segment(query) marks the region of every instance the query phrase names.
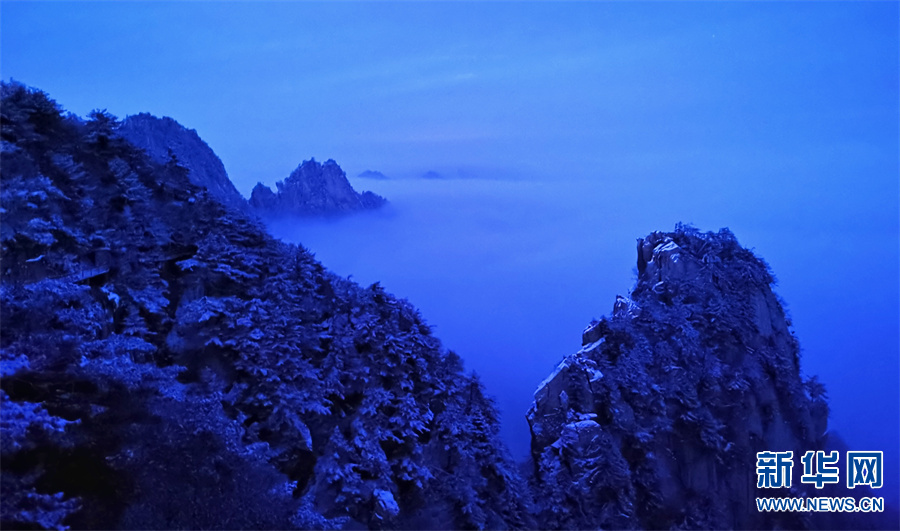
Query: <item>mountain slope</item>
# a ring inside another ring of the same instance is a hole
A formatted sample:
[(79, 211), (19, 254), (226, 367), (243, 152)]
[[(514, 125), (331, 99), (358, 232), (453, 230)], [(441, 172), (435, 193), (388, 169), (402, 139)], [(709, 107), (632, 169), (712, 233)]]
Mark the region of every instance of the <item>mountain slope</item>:
[(206, 188), (218, 199), (228, 205), (235, 207), (244, 207), (247, 203), (230, 180), (220, 159), (213, 151), (199, 136), (195, 130), (187, 129), (171, 118), (167, 117), (159, 118), (146, 113), (130, 116), (121, 122), (117, 132), (135, 146), (146, 150), (152, 159), (159, 164), (166, 164), (173, 155), (179, 164), (189, 170), (188, 177), (192, 183)]
[(443, 348), (414, 308), (375, 285), (366, 288), (329, 273), (304, 249), (273, 240), (255, 219), (219, 201), (213, 192), (191, 183), (189, 171), (171, 159), (161, 165), (119, 135), (120, 125), (109, 114), (95, 113), (86, 122), (67, 115), (45, 94), (17, 84), (2, 84), (2, 262), (0, 348), (2, 435), (0, 518), (3, 527), (150, 528), (310, 528), (336, 527), (495, 528), (529, 526), (525, 489), (498, 440), (496, 411), (476, 378), (463, 373), (459, 357)]

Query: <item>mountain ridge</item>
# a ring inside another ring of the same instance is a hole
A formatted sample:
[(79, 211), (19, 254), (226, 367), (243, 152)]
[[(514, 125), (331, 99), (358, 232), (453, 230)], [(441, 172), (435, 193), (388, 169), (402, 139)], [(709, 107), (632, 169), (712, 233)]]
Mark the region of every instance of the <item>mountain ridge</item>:
[(254, 188), (248, 201), (241, 195), (230, 179), (221, 160), (194, 129), (189, 129), (170, 117), (157, 117), (148, 113), (140, 113), (126, 118), (117, 125), (116, 132), (132, 144), (145, 150), (154, 161), (160, 164), (179, 164), (188, 170), (188, 177), (194, 184), (207, 188), (216, 198), (229, 206), (245, 210), (254, 210), (262, 216), (280, 216), (289, 215), (302, 217), (344, 215), (355, 211), (378, 208), (386, 203), (385, 199), (371, 192), (356, 193), (337, 163), (330, 159), (321, 165), (313, 159), (302, 162), (286, 180), (277, 182), (275, 192), (259, 182)]
[(192, 183), (188, 169), (174, 162), (160, 163), (116, 133), (119, 123), (107, 113), (93, 113), (88, 121), (67, 114), (43, 92), (6, 82), (2, 86), (2, 247), (0, 383), (2, 454), (0, 521), (4, 528), (386, 528), (531, 527), (526, 488), (499, 439), (497, 411), (476, 377), (465, 372), (459, 356), (443, 347), (415, 308), (375, 284), (365, 288), (327, 271), (306, 249), (274, 240), (255, 217), (221, 201), (206, 187)]

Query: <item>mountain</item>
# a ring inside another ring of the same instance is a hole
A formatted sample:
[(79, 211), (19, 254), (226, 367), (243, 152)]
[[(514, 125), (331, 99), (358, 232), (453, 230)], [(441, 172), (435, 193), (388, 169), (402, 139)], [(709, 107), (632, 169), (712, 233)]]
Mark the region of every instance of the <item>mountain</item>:
[[(823, 384), (800, 375), (800, 351), (768, 267), (725, 229), (713, 234), (682, 226), (637, 240), (637, 282), (629, 297), (617, 297), (611, 316), (591, 323), (583, 333), (583, 348), (564, 359), (538, 389), (527, 417), (531, 430), (532, 466), (527, 483), (498, 438), (498, 413), (476, 375), (464, 371), (460, 357), (445, 348), (415, 307), (375, 284), (365, 287), (331, 273), (304, 248), (272, 239), (256, 216), (196, 180), (208, 152), (159, 159), (129, 141), (116, 117), (96, 111), (85, 121), (65, 112), (43, 92), (15, 83), (2, 83), (0, 107), (0, 245), (0, 528), (58, 529), (291, 528), (307, 529), (696, 528), (896, 528), (896, 508), (877, 514), (781, 513), (756, 511), (755, 496), (876, 496), (870, 488), (831, 486), (820, 491), (800, 482), (799, 456), (808, 451), (846, 448), (826, 430), (828, 410)], [(347, 181), (337, 163), (306, 161), (266, 201), (287, 206), (315, 183)], [(757, 451), (793, 451), (793, 489), (777, 492), (756, 490)]]
[(435, 171), (428, 171), (421, 175), (422, 180), (423, 179), (443, 179), (444, 177), (443, 175)]
[(300, 164), (286, 180), (276, 183), (277, 193), (259, 182), (253, 190), (249, 203), (259, 212), (266, 215), (289, 215), (306, 216), (344, 214), (348, 212), (378, 208), (387, 203), (385, 199), (371, 192), (357, 193), (350, 184), (345, 174), (334, 160), (328, 160), (323, 164), (311, 159)]
[(118, 128), (118, 133), (134, 145), (147, 151), (148, 155), (157, 163), (164, 164), (173, 159), (189, 170), (188, 177), (193, 184), (206, 188), (217, 198), (224, 203), (236, 207), (246, 207), (246, 201), (230, 180), (220, 159), (213, 151), (199, 136), (195, 130), (186, 128), (170, 117), (159, 118), (147, 113), (142, 113), (125, 118)]
[[(191, 170), (171, 160), (161, 163), (127, 140), (114, 116), (94, 112), (87, 121), (66, 113), (44, 93), (15, 83), (2, 83), (0, 223), (3, 259), (0, 274), (0, 443), (0, 527), (138, 529), (508, 528), (532, 526), (527, 489), (499, 440), (497, 412), (476, 376), (465, 373), (458, 356), (444, 348), (415, 308), (376, 285), (364, 287), (329, 272), (305, 249), (273, 239), (254, 217), (220, 200), (218, 193), (193, 181)], [(297, 172), (340, 173), (335, 163), (308, 163)]]
[[(209, 146), (201, 139), (195, 130), (188, 129), (169, 117), (158, 118), (146, 113), (126, 117), (118, 126), (116, 131), (132, 144), (145, 150), (152, 159), (159, 164), (174, 163), (188, 169), (188, 177), (192, 183), (206, 188), (219, 200), (232, 207), (247, 208), (248, 202), (240, 194), (230, 180), (221, 161)], [(249, 203), (262, 215), (299, 215), (303, 216), (339, 214), (359, 210), (379, 208), (387, 201), (371, 192), (356, 193), (340, 168), (332, 159), (321, 165), (311, 160), (303, 163), (284, 181), (277, 183), (277, 193), (260, 183), (254, 188)]]
[[(672, 233), (655, 232), (637, 242), (639, 280), (629, 297), (618, 296), (611, 317), (592, 322), (583, 334), (583, 349), (565, 358), (535, 393), (535, 401), (527, 416), (531, 429), (538, 498), (548, 500), (542, 517), (549, 528), (804, 528), (810, 525), (803, 515), (757, 512), (753, 497), (784, 494), (755, 489), (757, 452), (792, 450), (797, 459), (807, 450), (825, 450), (828, 411), (824, 388), (814, 377), (804, 380), (800, 374), (800, 350), (781, 302), (772, 290), (773, 276), (765, 263), (740, 245), (728, 230), (707, 234), (681, 225)], [(816, 494), (794, 478), (794, 494)]]
[(371, 170), (367, 170), (360, 173), (357, 177), (361, 178), (381, 180), (385, 180), (389, 178), (386, 175), (379, 171)]

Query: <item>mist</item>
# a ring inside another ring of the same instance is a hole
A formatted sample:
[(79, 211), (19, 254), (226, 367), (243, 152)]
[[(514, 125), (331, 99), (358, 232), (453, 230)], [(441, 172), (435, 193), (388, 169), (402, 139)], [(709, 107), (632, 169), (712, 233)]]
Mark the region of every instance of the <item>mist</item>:
[[(526, 458), (530, 436), (524, 417), (537, 386), (563, 357), (581, 348), (581, 331), (592, 319), (610, 314), (616, 294), (627, 294), (635, 283), (635, 239), (655, 230), (671, 230), (679, 220), (707, 230), (731, 227), (741, 243), (769, 262), (778, 280), (776, 291), (786, 302), (803, 352), (801, 367), (805, 375), (818, 375), (828, 388), (831, 408), (830, 430), (840, 433), (852, 447), (885, 448), (886, 466), (896, 464), (897, 402), (883, 400), (898, 393), (896, 246), (886, 245), (897, 237), (889, 227), (873, 231), (853, 230), (851, 218), (860, 214), (847, 202), (843, 211), (822, 208), (814, 218), (797, 218), (794, 198), (772, 189), (761, 198), (710, 203), (702, 181), (677, 187), (651, 177), (641, 181), (599, 175), (581, 178), (483, 179), (352, 179), (356, 189), (369, 189), (390, 199), (386, 209), (334, 220), (281, 220), (269, 222), (273, 234), (287, 241), (303, 244), (335, 273), (367, 285), (378, 281), (388, 291), (413, 302), (447, 347), (462, 355), (468, 369), (477, 371), (502, 412), (502, 437), (518, 460)], [(748, 188), (775, 184), (750, 182)], [(880, 258), (872, 261), (872, 250), (877, 248)]]

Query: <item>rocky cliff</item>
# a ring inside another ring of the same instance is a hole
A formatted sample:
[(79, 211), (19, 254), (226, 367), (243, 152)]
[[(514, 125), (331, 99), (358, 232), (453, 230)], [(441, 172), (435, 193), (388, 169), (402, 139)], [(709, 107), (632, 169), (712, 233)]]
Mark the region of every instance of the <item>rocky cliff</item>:
[(170, 117), (159, 118), (147, 113), (142, 113), (128, 117), (122, 121), (117, 132), (134, 145), (145, 150), (156, 163), (164, 164), (173, 161), (188, 169), (188, 178), (194, 184), (208, 189), (212, 195), (230, 206), (242, 208), (246, 206), (246, 201), (237, 190), (229, 178), (222, 162), (214, 152), (199, 136), (195, 130), (186, 128)]
[(681, 227), (670, 233), (653, 233), (637, 242), (638, 282), (629, 297), (617, 297), (611, 317), (589, 324), (583, 335), (583, 349), (565, 358), (539, 388), (527, 417), (532, 433), (532, 451), (539, 499), (546, 500), (543, 518), (549, 528), (797, 528), (809, 525), (802, 515), (759, 513), (754, 505), (756, 451), (793, 450), (795, 456), (824, 447), (828, 411), (821, 383), (800, 378), (799, 348), (782, 305), (771, 289), (773, 278), (764, 262), (739, 245), (727, 229), (714, 234)]
[(309, 216), (344, 214), (354, 211), (379, 208), (386, 203), (385, 199), (371, 192), (357, 193), (350, 184), (345, 174), (334, 160), (328, 160), (324, 163), (319, 163), (312, 159), (301, 163), (286, 180), (276, 183), (277, 193), (259, 182), (253, 190), (249, 203), (262, 214), (279, 216), (286, 215)]

